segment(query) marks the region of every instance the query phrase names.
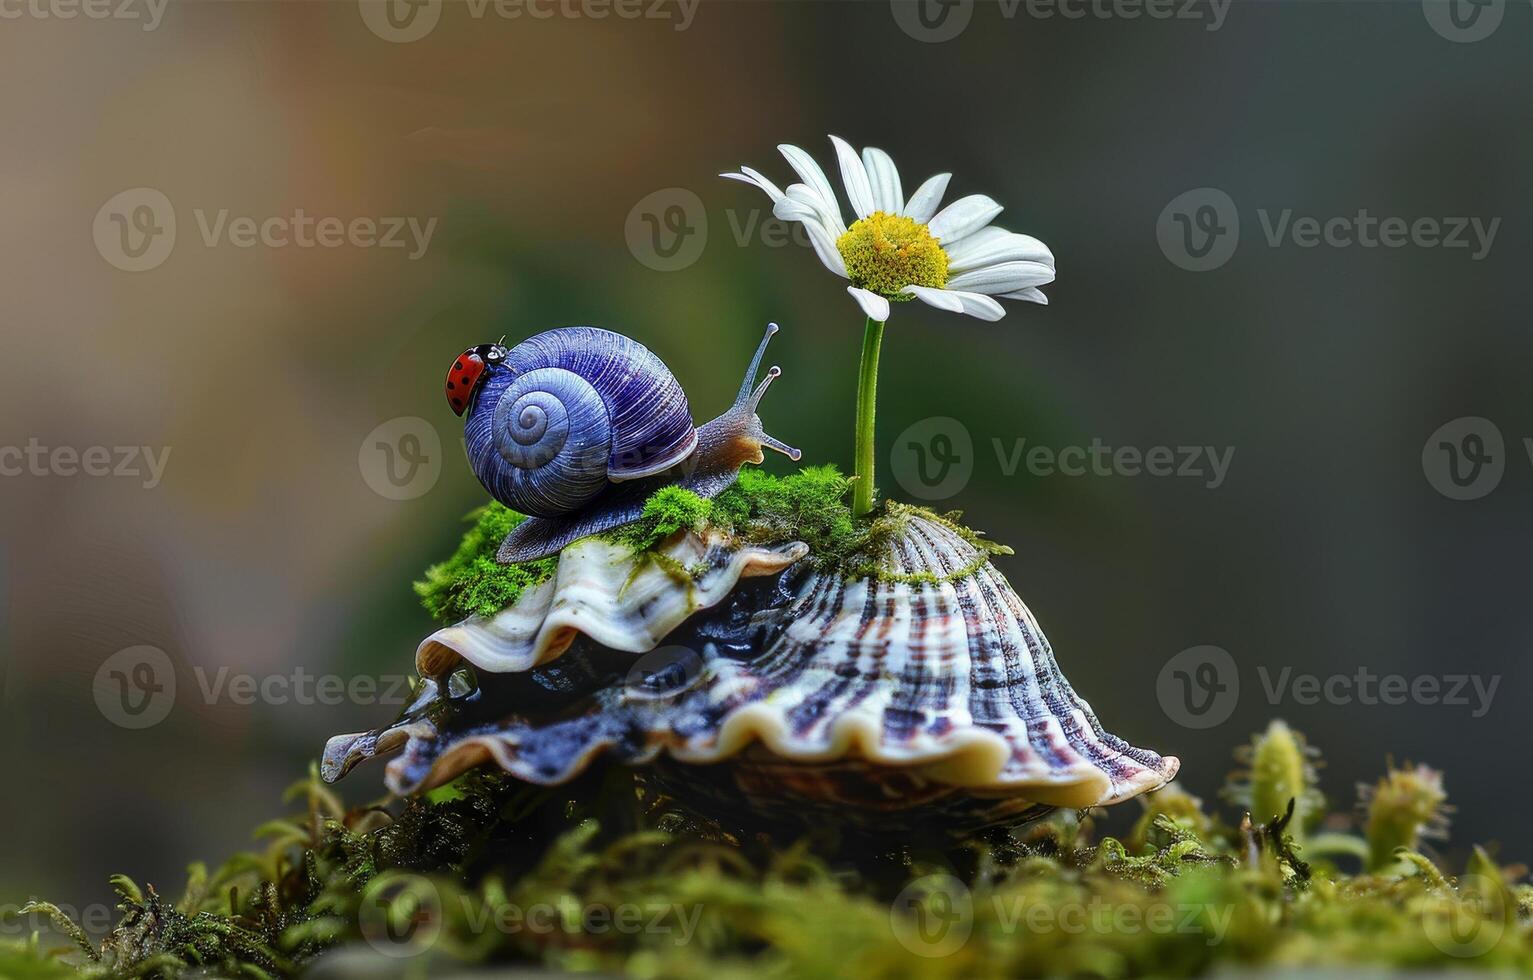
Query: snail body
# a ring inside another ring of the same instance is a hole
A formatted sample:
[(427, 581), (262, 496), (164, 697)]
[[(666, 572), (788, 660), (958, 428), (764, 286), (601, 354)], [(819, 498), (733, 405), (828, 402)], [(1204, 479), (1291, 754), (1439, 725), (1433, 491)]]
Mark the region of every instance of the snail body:
[(779, 369), (773, 366), (758, 387), (754, 380), (776, 324), (771, 324), (757, 349), (735, 403), (721, 417), (695, 428), (685, 391), (660, 358), (639, 342), (612, 331), (586, 326), (562, 327), (539, 334), (509, 349), (494, 344), (464, 350), (447, 374), (447, 397), (455, 412), (465, 417), (465, 444), (473, 472), (495, 499), (530, 518), (510, 534), (498, 558), (503, 562), (524, 561), (552, 554), (574, 540), (637, 519), (647, 496), (662, 484), (677, 483), (704, 496), (713, 496), (733, 482), (743, 464), (762, 462), (764, 446), (798, 459), (798, 451), (765, 434), (755, 410)]

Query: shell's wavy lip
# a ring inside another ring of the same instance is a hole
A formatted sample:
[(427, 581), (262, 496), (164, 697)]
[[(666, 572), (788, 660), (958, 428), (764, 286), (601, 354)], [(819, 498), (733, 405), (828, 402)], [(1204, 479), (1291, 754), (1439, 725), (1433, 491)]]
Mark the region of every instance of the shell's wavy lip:
[[(1159, 767), (1145, 767), (1118, 781), (1084, 760), (1060, 769), (1041, 764), (1018, 773), (1003, 772), (1012, 752), (1002, 738), (984, 730), (963, 730), (918, 749), (883, 742), (870, 718), (843, 717), (833, 728), (830, 743), (815, 745), (793, 737), (782, 713), (760, 702), (732, 711), (712, 744), (689, 745), (673, 739), (652, 739), (642, 750), (624, 760), (631, 764), (646, 764), (663, 752), (682, 764), (707, 765), (730, 761), (757, 746), (784, 762), (808, 765), (858, 759), (880, 766), (911, 771), (932, 780), (979, 795), (1022, 796), (1037, 804), (1076, 808), (1111, 805), (1161, 787), (1174, 778), (1181, 764), (1177, 757), (1161, 757)], [(433, 760), (428, 772), (418, 780), (410, 779), (408, 759), (395, 759), (387, 766), (390, 789), (401, 795), (434, 789), (467, 770), (490, 761), (527, 782), (548, 786), (562, 785), (586, 770), (592, 761), (618, 744), (615, 736), (588, 738), (553, 771), (541, 769), (519, 754), (520, 740), (513, 731), (462, 737)], [(411, 743), (423, 746), (439, 737), (433, 725), (417, 721), (375, 734), (336, 736), (326, 747), (324, 770), (339, 776), (366, 758), (389, 754)]]
[[(423, 676), (442, 676), (462, 662), (495, 673), (523, 672), (558, 658), (581, 634), (608, 648), (631, 653), (647, 653), (685, 619), (724, 600), (740, 579), (778, 574), (809, 554), (803, 542), (764, 546), (734, 544), (718, 531), (679, 534), (660, 551), (658, 558), (635, 571), (632, 554), (625, 546), (591, 537), (565, 550), (555, 576), (528, 591), (517, 604), (490, 618), (475, 616), (431, 634), (418, 645), (416, 666)], [(691, 569), (705, 563), (702, 574), (685, 589), (676, 589), (676, 569)]]

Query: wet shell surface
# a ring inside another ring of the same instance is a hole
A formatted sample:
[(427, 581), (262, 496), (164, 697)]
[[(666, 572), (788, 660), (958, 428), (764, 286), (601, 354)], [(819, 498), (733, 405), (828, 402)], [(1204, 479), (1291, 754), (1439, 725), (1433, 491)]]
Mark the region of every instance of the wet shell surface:
[[(556, 577), (493, 619), (473, 618), (427, 638), (416, 656), (425, 683), (417, 699), (391, 728), (331, 739), (321, 771), (332, 781), (364, 758), (400, 749), (385, 775), (391, 790), (403, 794), (439, 785), (472, 767), (490, 762), (529, 782), (553, 786), (571, 780), (604, 752), (630, 764), (652, 764), (652, 776), (667, 790), (727, 809), (798, 819), (823, 813), (895, 829), (934, 817), (951, 827), (975, 827), (1028, 817), (1053, 807), (1109, 805), (1159, 787), (1176, 775), (1178, 760), (1132, 746), (1107, 731), (1059, 670), (1047, 639), (1026, 606), (990, 561), (993, 551), (961, 528), (924, 510), (892, 506), (893, 528), (864, 568), (809, 569), (802, 544), (762, 549), (715, 532), (681, 535), (658, 564), (596, 539), (578, 543), (565, 551)], [(465, 664), (474, 668), (474, 682), (453, 673)]]

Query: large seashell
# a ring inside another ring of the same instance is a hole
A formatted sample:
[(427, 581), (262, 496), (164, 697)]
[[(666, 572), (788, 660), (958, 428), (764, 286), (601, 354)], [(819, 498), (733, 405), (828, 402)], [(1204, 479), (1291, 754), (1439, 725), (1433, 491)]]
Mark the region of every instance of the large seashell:
[[(703, 611), (665, 633), (632, 602), (622, 603), (623, 562), (590, 579), (578, 613), (566, 615), (558, 598), (534, 594), (490, 623), (464, 623), (423, 643), (417, 664), (430, 679), (419, 699), (390, 730), (334, 739), (326, 750), (325, 776), (333, 778), (365, 756), (403, 746), (387, 770), (388, 785), (400, 794), (431, 787), (487, 760), (530, 782), (552, 785), (572, 779), (603, 751), (631, 764), (655, 762), (655, 776), (670, 790), (761, 813), (802, 818), (824, 811), (891, 828), (938, 816), (948, 827), (979, 826), (1032, 815), (1048, 808), (1107, 805), (1159, 787), (1173, 777), (1180, 763), (1110, 735), (1064, 677), (1035, 618), (990, 561), (993, 549), (931, 512), (891, 505), (893, 528), (864, 568), (847, 571), (791, 569), (780, 576), (738, 586), (724, 603), (711, 591)], [(471, 694), (448, 690), (444, 677), (463, 661), (475, 666), (480, 687)], [(647, 602), (672, 612), (685, 608), (664, 597), (679, 587), (657, 583)], [(728, 551), (722, 537), (709, 548)]]

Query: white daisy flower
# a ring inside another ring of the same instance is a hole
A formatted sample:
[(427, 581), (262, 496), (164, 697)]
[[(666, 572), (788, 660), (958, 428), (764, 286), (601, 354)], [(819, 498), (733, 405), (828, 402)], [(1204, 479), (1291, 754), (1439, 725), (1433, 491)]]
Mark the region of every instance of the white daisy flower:
[(777, 218), (802, 223), (823, 265), (852, 283), (847, 289), (869, 318), (880, 323), (888, 320), (891, 303), (918, 299), (934, 307), (995, 322), (1006, 314), (998, 298), (1048, 303), (1039, 287), (1055, 280), (1055, 257), (1041, 240), (990, 225), (1003, 208), (987, 195), (970, 195), (938, 210), (951, 176), (945, 172), (929, 178), (906, 199), (895, 164), (886, 152), (870, 146), (858, 154), (843, 140), (832, 135), (844, 188), (856, 219), (847, 227), (841, 206), (823, 170), (804, 149), (785, 144), (778, 147), (802, 182), (790, 184), (785, 191), (751, 167), (720, 175), (757, 186), (771, 198)]

